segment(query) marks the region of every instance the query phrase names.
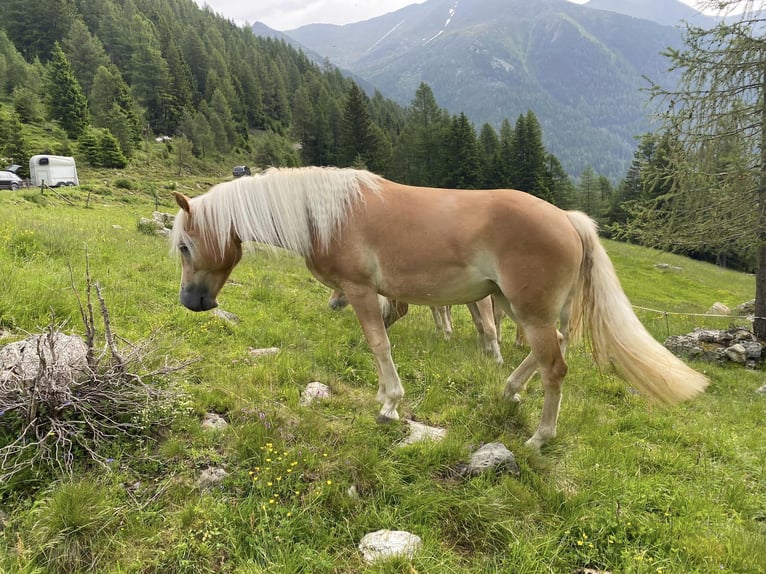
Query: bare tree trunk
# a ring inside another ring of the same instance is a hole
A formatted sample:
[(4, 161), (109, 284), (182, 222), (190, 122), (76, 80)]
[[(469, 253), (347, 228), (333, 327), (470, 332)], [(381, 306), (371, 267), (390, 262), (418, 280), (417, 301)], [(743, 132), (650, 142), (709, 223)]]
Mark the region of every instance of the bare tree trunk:
[(757, 192), (757, 207), (758, 211), (757, 232), (757, 255), (756, 288), (753, 329), (754, 333), (759, 340), (766, 340), (766, 63), (764, 61), (762, 83), (760, 91), (761, 117), (761, 129), (759, 177)]

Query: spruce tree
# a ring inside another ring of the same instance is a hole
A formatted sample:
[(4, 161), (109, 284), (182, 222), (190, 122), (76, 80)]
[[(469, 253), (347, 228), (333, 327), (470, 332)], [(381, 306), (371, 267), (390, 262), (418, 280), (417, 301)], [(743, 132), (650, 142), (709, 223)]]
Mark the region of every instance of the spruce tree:
[(46, 68), (47, 78), (47, 88), (46, 101), (51, 117), (58, 121), (68, 136), (75, 139), (80, 136), (89, 124), (90, 118), (86, 99), (79, 84), (74, 75), (67, 59), (60, 46), (56, 42), (52, 54), (51, 59)]
[(102, 167), (111, 168), (116, 168), (123, 169), (127, 164), (127, 160), (122, 152), (117, 138), (108, 130), (104, 130), (100, 139), (101, 163)]
[(481, 159), (477, 137), (473, 125), (463, 112), (453, 118), (447, 138), (445, 153), (446, 164), (444, 170), (443, 186), (461, 189), (476, 189), (481, 187)]

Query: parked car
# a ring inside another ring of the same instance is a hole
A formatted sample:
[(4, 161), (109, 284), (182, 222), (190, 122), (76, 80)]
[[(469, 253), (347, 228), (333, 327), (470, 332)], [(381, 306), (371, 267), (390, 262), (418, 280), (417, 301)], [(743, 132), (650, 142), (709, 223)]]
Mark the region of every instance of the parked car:
[(236, 179), (237, 178), (247, 175), (251, 175), (251, 172), (248, 166), (235, 166), (233, 169), (233, 175)]
[(0, 171), (0, 189), (4, 189), (17, 190), (22, 187), (23, 183), (22, 179), (14, 173), (9, 171)]

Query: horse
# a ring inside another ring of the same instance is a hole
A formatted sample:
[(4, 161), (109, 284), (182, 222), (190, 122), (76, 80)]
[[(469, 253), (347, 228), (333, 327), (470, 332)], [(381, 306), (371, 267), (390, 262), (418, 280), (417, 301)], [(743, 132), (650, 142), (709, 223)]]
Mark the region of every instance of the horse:
[(591, 218), (579, 211), (566, 211), (528, 193), (515, 190), (450, 190), (404, 185), (365, 170), (328, 167), (270, 168), (261, 174), (221, 183), (194, 199), (174, 191), (179, 210), (170, 235), (171, 252), (181, 255), (180, 303), (194, 312), (217, 307), (217, 296), (247, 246), (257, 243), (285, 249), (301, 256), (312, 275), (330, 289), (342, 289), (354, 311), (374, 357), (378, 378), (379, 421), (398, 420), (397, 407), (404, 394), (378, 301), (378, 294), (397, 301), (432, 306), (463, 304), (491, 296), (504, 313), (522, 327), (530, 352), (507, 378), (503, 396), (517, 402), (531, 375), (539, 371), (543, 393), (543, 404), (538, 427), (525, 444), (536, 451), (556, 436), (563, 382), (569, 368), (565, 359), (566, 346), (587, 331), (597, 365), (614, 365), (620, 374), (656, 404), (674, 404), (702, 393), (710, 380), (684, 363), (653, 338), (635, 315)]
[[(492, 355), (495, 361), (501, 365), (504, 361), (499, 346), (499, 323), (502, 318), (502, 314), (498, 315), (493, 305), (491, 297), (487, 297), (479, 301), (466, 304), (478, 333), (480, 341), (486, 353)], [(387, 329), (408, 312), (408, 307), (406, 303), (391, 300), (379, 295), (379, 306)], [(449, 340), (453, 332), (453, 325), (451, 313), (451, 306), (431, 306), (430, 308), (437, 330), (442, 333), (445, 339)], [(335, 289), (331, 292), (328, 302), (329, 309), (340, 310), (346, 307), (349, 303), (344, 293), (340, 289)]]

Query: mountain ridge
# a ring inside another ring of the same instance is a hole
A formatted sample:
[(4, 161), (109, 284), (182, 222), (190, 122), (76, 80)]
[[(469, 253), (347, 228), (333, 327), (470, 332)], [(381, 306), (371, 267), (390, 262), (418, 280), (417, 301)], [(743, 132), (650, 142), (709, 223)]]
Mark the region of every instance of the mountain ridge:
[(464, 112), (477, 126), (486, 122), (496, 127), (505, 119), (512, 121), (530, 109), (539, 117), (548, 149), (558, 156), (569, 173), (577, 175), (587, 166), (614, 179), (624, 175), (635, 148), (635, 138), (651, 128), (646, 106), (648, 96), (641, 90), (649, 86), (646, 76), (657, 81), (669, 80), (667, 63), (660, 53), (670, 46), (680, 46), (680, 30), (650, 21), (558, 0), (429, 0), (363, 22), (343, 25), (313, 24), (284, 32), (300, 45), (329, 59), (332, 63), (365, 79), (385, 96), (408, 106), (420, 82), (429, 83), (439, 104), (452, 113)]

